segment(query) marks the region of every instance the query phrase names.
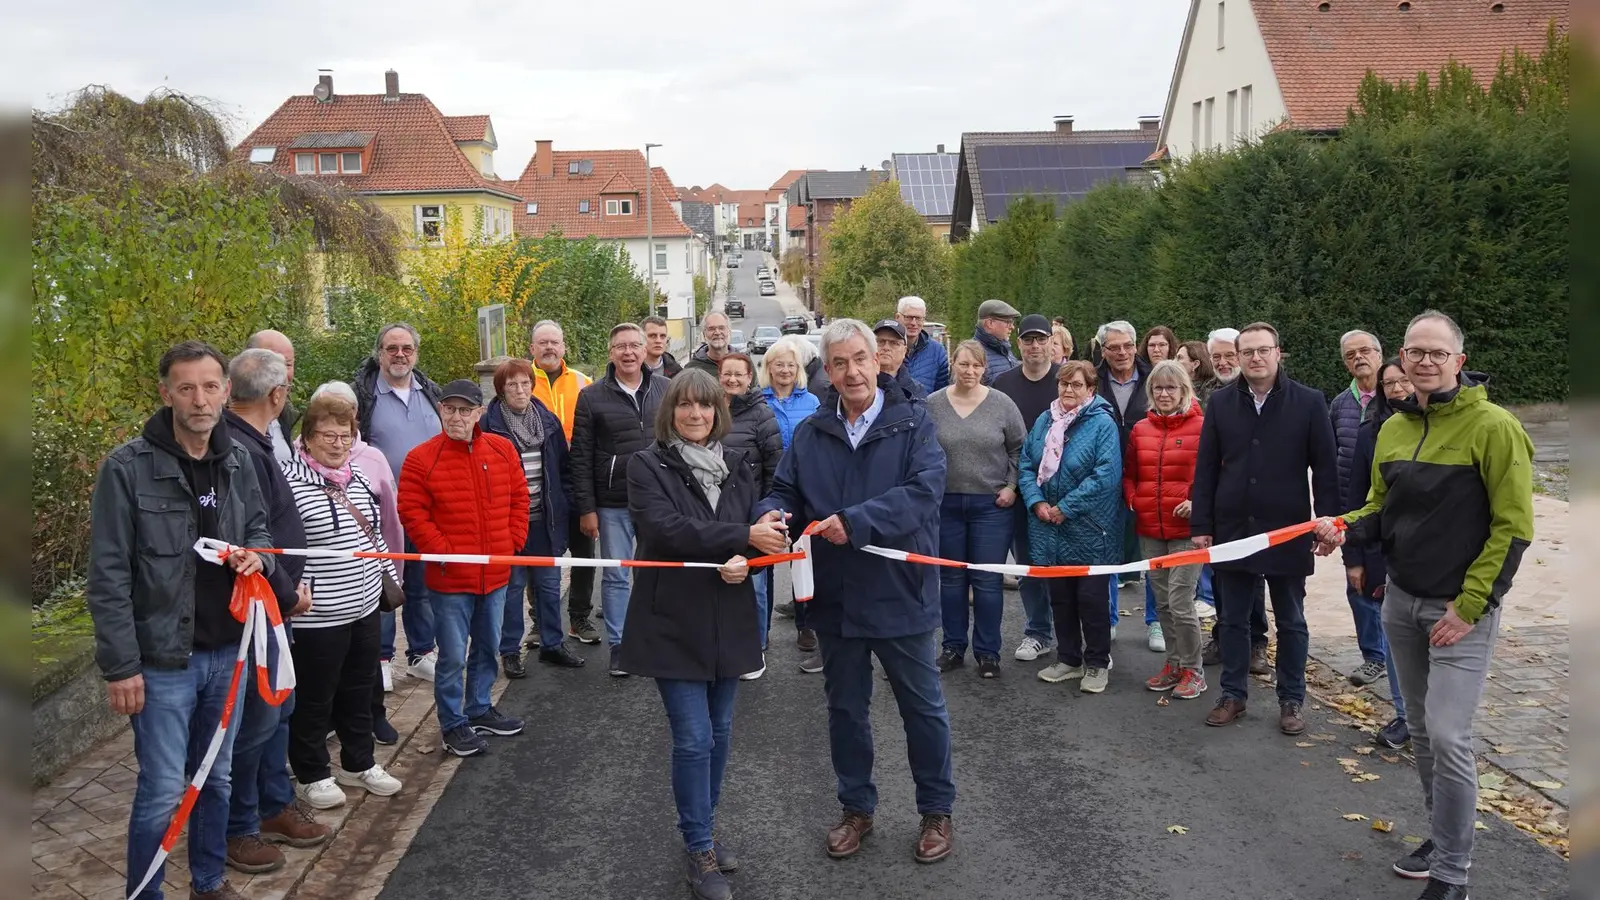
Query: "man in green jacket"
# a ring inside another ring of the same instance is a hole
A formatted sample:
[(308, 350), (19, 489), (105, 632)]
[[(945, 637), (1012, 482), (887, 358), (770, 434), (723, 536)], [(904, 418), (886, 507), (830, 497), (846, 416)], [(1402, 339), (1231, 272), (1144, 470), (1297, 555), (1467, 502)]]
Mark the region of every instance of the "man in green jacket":
[[(1431, 819), (1431, 838), (1393, 866), (1399, 875), (1431, 882), (1422, 896), (1436, 900), (1464, 900), (1473, 844), (1477, 787), (1472, 722), (1489, 668), (1503, 599), (1533, 534), (1531, 463), (1533, 446), (1517, 419), (1487, 399), (1484, 376), (1462, 370), (1466, 358), (1461, 328), (1446, 315), (1430, 309), (1411, 320), (1401, 352), (1402, 364), (1417, 393), (1395, 404), (1396, 412), (1378, 434), (1371, 491), (1363, 507), (1344, 516), (1352, 541), (1381, 540), (1389, 570), (1382, 616), (1406, 708), (1417, 765)], [(1329, 553), (1343, 538), (1329, 519), (1317, 526), (1318, 553)]]

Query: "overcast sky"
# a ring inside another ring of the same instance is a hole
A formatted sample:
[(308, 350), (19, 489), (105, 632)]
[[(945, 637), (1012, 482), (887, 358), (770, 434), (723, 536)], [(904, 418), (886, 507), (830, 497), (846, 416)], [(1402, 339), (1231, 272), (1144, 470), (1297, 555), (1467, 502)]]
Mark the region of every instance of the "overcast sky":
[(404, 0), (255, 4), (182, 1), (80, 0), (18, 7), (7, 14), (20, 81), (0, 86), (0, 103), (54, 108), (85, 84), (100, 83), (138, 99), (162, 86), (213, 99), (235, 119), (235, 139), (241, 138), (291, 94), (308, 94), (320, 68), (332, 68), (337, 93), (380, 93), (385, 69), (397, 69), (402, 91), (425, 93), (447, 115), (489, 113), (499, 138), (495, 167), (503, 179), (520, 176), (538, 139), (552, 139), (558, 149), (610, 149), (660, 143), (652, 158), (682, 187), (718, 181), (735, 189), (765, 188), (789, 168), (851, 169), (877, 165), (893, 152), (956, 150), (962, 131), (1045, 129), (1055, 114), (1075, 114), (1078, 128), (1133, 127), (1138, 116), (1161, 113), (1188, 5), (1180, 0), (1015, 0), (1001, 4), (963, 0), (813, 0), (807, 3), (676, 4), (615, 0), (541, 1), (525, 4)]

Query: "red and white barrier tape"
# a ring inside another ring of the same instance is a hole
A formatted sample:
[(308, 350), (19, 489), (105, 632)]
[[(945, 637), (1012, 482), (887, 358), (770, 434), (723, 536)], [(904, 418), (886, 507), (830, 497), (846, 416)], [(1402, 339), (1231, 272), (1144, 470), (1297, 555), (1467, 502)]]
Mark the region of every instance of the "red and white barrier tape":
[[(247, 548), (257, 553), (315, 558), (353, 558), (448, 564), (497, 565), (569, 568), (721, 568), (722, 563), (704, 562), (660, 561), (472, 554), (402, 553), (393, 552), (353, 551), (295, 548)], [(802, 555), (799, 551), (749, 558), (746, 563), (751, 569), (799, 560)], [(215, 539), (201, 537), (194, 548), (203, 554), (226, 554), (236, 548)]]
[[(234, 617), (245, 623), (220, 721), (201, 762), (185, 791), (157, 852), (139, 884), (128, 894), (129, 898), (137, 896), (154, 878), (186, 825), (203, 786), (220, 752), (235, 711), (240, 684), (251, 647), (255, 650), (256, 689), (267, 703), (277, 707), (286, 701), (294, 689), (296, 682), (288, 637), (275, 596), (264, 575), (256, 574), (236, 578), (230, 610)], [(203, 539), (194, 546), (204, 560), (221, 565), (226, 558)], [(268, 671), (268, 633), (279, 650), (276, 671)]]

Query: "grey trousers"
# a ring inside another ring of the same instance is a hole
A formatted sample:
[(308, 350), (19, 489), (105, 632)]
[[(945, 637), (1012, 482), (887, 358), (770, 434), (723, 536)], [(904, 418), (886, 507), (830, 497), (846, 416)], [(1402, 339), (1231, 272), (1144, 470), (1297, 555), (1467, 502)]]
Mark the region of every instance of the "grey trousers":
[[(1187, 565), (1168, 569), (1153, 569), (1147, 575), (1151, 582), (1158, 618), (1167, 645), (1166, 664), (1175, 669), (1192, 669), (1203, 675), (1201, 633), (1194, 601), (1195, 591), (1200, 569), (1200, 565)], [(1139, 536), (1140, 552), (1147, 558), (1195, 549), (1193, 542), (1188, 538), (1168, 540)]]
[(1430, 876), (1451, 884), (1467, 884), (1474, 841), (1478, 788), (1473, 739), (1473, 716), (1480, 701), (1497, 634), (1500, 612), (1498, 607), (1486, 612), (1467, 635), (1451, 646), (1431, 646), (1428, 632), (1445, 615), (1445, 599), (1414, 597), (1389, 580), (1382, 609), (1382, 619), (1407, 712), (1407, 720), (1425, 801), (1431, 817), (1431, 836), (1436, 846), (1430, 862)]

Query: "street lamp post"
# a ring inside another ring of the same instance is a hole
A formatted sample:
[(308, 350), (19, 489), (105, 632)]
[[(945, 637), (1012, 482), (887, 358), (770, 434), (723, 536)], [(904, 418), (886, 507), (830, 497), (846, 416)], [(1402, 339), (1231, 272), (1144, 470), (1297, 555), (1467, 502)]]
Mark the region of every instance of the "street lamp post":
[[(654, 264), (653, 227), (653, 170), (650, 163), (650, 151), (663, 145), (657, 143), (646, 142), (645, 147), (646, 169), (645, 173), (647, 206), (646, 211), (647, 266), (653, 295), (656, 291), (656, 272)], [(652, 295), (651, 302), (653, 308), (655, 299)]]

